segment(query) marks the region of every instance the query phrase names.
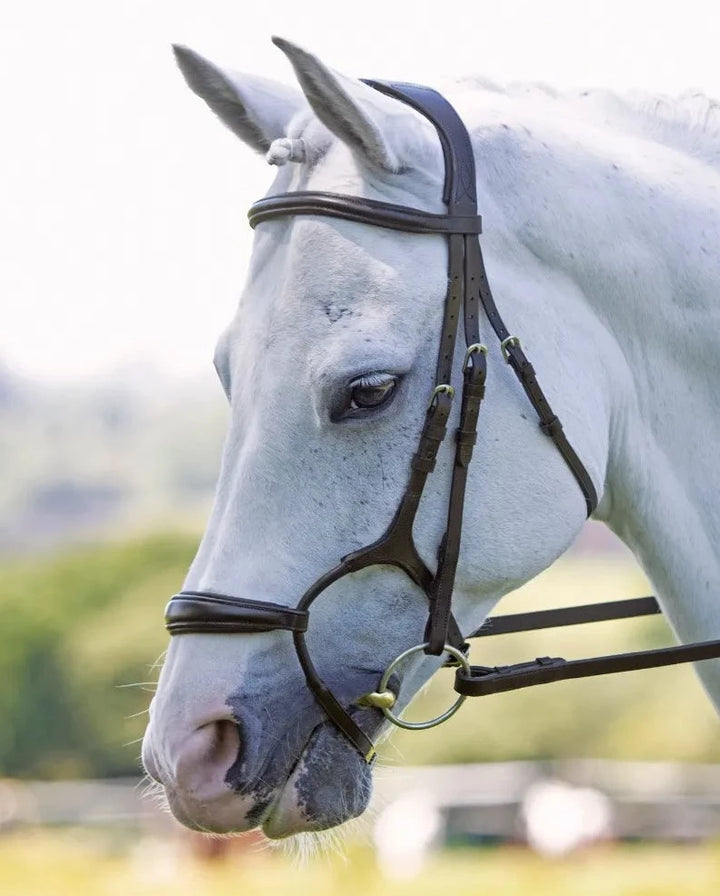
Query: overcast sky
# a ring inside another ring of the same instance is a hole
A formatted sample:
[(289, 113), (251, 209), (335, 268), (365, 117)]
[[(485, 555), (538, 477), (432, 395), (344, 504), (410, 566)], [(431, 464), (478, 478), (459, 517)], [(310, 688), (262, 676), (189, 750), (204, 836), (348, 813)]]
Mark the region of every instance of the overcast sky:
[(231, 67), (291, 82), (289, 63), (268, 40), (273, 32), (300, 43), (345, 73), (431, 83), (476, 72), (498, 81), (539, 80), (558, 86), (639, 87), (673, 94), (697, 87), (720, 99), (720, 3), (716, 0), (491, 0), (344, 2), (337, 0), (245, 2), (241, 0), (61, 0), (27, 0), (4, 12), (0, 40), (0, 106), (3, 118), (0, 175), (0, 235), (2, 239), (0, 361), (23, 373), (57, 379), (95, 376), (99, 370), (131, 364), (144, 371), (153, 363), (168, 373), (188, 373), (208, 367), (216, 335), (234, 311), (250, 244), (245, 209), (266, 190), (271, 171), (239, 143), (187, 89), (172, 60), (169, 43), (180, 41)]

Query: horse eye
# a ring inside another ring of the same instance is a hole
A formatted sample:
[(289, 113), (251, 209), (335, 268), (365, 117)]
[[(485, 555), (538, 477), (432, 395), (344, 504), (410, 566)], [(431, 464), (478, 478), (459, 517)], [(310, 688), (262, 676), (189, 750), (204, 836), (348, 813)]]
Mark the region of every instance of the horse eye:
[(398, 377), (387, 374), (375, 374), (360, 377), (349, 384), (349, 391), (346, 395), (345, 406), (335, 417), (336, 420), (359, 417), (388, 405), (394, 396), (398, 382)]

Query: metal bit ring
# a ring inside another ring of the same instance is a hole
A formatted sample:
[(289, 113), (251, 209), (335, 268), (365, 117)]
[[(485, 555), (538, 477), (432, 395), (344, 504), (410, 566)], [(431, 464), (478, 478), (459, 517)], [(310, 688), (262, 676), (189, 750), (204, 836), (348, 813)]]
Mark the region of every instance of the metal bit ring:
[[(409, 722), (392, 712), (392, 708), (388, 706), (377, 706), (388, 720), (398, 727), (409, 730), (422, 730), (434, 727), (445, 721), (455, 714), (467, 697), (460, 695), (453, 705), (443, 713), (432, 719), (422, 722)], [(382, 694), (388, 692), (388, 684), (390, 677), (397, 666), (408, 657), (425, 649), (427, 642), (409, 648), (392, 661), (385, 671), (378, 687), (378, 692)], [(452, 656), (459, 664), (465, 672), (470, 672), (470, 664), (464, 653), (451, 645), (445, 643), (444, 651)]]

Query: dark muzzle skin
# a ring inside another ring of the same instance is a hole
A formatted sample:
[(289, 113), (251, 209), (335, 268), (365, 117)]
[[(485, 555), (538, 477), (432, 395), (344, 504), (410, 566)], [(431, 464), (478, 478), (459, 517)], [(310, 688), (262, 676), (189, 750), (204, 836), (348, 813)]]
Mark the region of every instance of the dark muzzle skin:
[[(225, 774), (225, 782), (239, 796), (252, 798), (255, 805), (247, 816), (248, 828), (263, 823), (279, 794), (289, 781), (294, 789), (294, 798), (305, 820), (305, 829), (320, 830), (335, 826), (362, 813), (367, 806), (371, 793), (372, 768), (336, 729), (299, 676), (295, 676), (290, 683), (271, 692), (253, 693), (242, 687), (228, 696), (227, 703), (238, 726), (240, 743), (237, 757)], [(351, 669), (343, 669), (342, 681), (331, 680), (333, 691), (345, 705), (351, 705), (357, 697), (372, 687), (377, 679), (376, 671)], [(354, 717), (363, 715), (365, 728), (375, 733), (385, 721), (378, 710), (349, 709)], [(278, 744), (273, 751), (267, 752), (268, 741)]]
[[(229, 834), (261, 827), (271, 839), (303, 831), (317, 831), (335, 826), (364, 812), (370, 797), (372, 768), (328, 719), (306, 686), (292, 655), (292, 645), (279, 643), (282, 636), (273, 635), (253, 656), (250, 666), (227, 678), (237, 683), (216, 701), (211, 690), (206, 690), (202, 713), (190, 712), (193, 723), (169, 726), (166, 722), (177, 712), (177, 689), (156, 699), (142, 751), (147, 773), (164, 787), (171, 811), (182, 824), (195, 830)], [(348, 666), (325, 669), (327, 680), (354, 718), (363, 717), (363, 726), (374, 738), (385, 721), (379, 710), (355, 706), (356, 699), (374, 685), (381, 670), (377, 669)]]
[[(464, 658), (469, 648), (450, 610), (460, 547), (466, 482), (476, 438), (478, 417), (485, 390), (487, 349), (479, 341), (479, 313), (482, 308), (500, 342), (504, 359), (511, 366), (538, 415), (541, 430), (553, 441), (584, 494), (589, 516), (598, 504), (592, 480), (563, 433), (562, 425), (552, 410), (518, 341), (505, 327), (489, 288), (479, 241), (483, 223), (478, 215), (474, 156), (468, 132), (453, 107), (436, 91), (420, 86), (368, 80), (367, 85), (414, 108), (434, 124), (442, 146), (445, 165), (444, 200), (448, 213), (439, 215), (414, 208), (345, 195), (321, 192), (294, 192), (268, 197), (253, 204), (248, 216), (252, 227), (271, 219), (296, 215), (323, 215), (405, 232), (442, 235), (448, 238), (448, 281), (433, 389), (416, 453), (411, 459), (409, 481), (391, 525), (376, 542), (343, 558), (337, 566), (319, 578), (305, 593), (296, 608), (206, 592), (181, 592), (170, 601), (166, 611), (166, 625), (171, 634), (290, 631), (309, 692), (325, 715), (368, 764), (375, 756), (374, 740), (356, 719), (357, 713), (322, 680), (313, 663), (305, 639), (310, 605), (332, 584), (352, 572), (378, 565), (398, 567), (426, 594), (429, 610), (424, 643), (418, 646), (428, 655), (439, 656), (451, 649), (467, 673), (471, 669)], [(434, 470), (439, 447), (443, 443), (455, 391), (451, 383), (459, 317), (463, 317), (466, 346), (459, 425), (455, 434), (456, 445), (445, 532), (438, 549), (436, 570), (434, 575), (421, 559), (412, 537), (413, 524), (428, 475)], [(399, 719), (388, 711), (398, 693), (375, 693), (376, 683), (365, 692), (365, 706), (384, 707), (385, 717), (399, 725)]]

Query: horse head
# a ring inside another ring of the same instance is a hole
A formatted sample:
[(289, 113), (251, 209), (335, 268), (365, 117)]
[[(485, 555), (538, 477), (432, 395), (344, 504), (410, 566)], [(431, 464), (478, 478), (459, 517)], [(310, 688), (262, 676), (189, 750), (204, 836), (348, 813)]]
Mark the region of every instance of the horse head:
[[(185, 593), (232, 595), (263, 604), (296, 607), (302, 594), (342, 557), (376, 541), (389, 525), (404, 495), (431, 394), (448, 282), (448, 240), (439, 233), (406, 233), (354, 221), (304, 213), (258, 222), (249, 275), (235, 316), (219, 340), (214, 363), (232, 411), (215, 501), (205, 535), (184, 584)], [(331, 827), (363, 812), (370, 794), (371, 765), (333, 724), (306, 685), (290, 632), (271, 630), (250, 634), (197, 632), (172, 639), (153, 704), (142, 756), (149, 774), (164, 785), (172, 811), (185, 825), (207, 831), (239, 831), (260, 825), (270, 838)], [(278, 169), (270, 194), (304, 191), (341, 193), (443, 215), (444, 158), (436, 130), (419, 112), (357, 80), (342, 76), (289, 42), (276, 40), (295, 70), (300, 90), (220, 69), (186, 48), (176, 48), (177, 61), (189, 85), (236, 135)], [(587, 516), (584, 498), (562, 458), (542, 432), (495, 341), (488, 356), (488, 384), (468, 486), (463, 537), (452, 610), (461, 631), (477, 626), (499, 598), (545, 568), (570, 545)], [(597, 385), (588, 348), (594, 333), (567, 340), (563, 319), (569, 301), (553, 311), (529, 303), (526, 292), (550, 293), (557, 284), (513, 235), (513, 216), (492, 187), (492, 172), (502, 169), (506, 138), (501, 120), (490, 112), (477, 142), (479, 202), (493, 224), (488, 229), (489, 271), (511, 320), (534, 332), (534, 359), (596, 484), (602, 483), (608, 434), (605, 408), (587, 397)], [(383, 563), (340, 577), (313, 602), (305, 641), (318, 675), (369, 739), (377, 741), (389, 728), (379, 708), (361, 704), (395, 656), (423, 641), (429, 603), (423, 589), (402, 570)], [(413, 528), (414, 543), (425, 569), (434, 570), (445, 527), (455, 444), (450, 438), (439, 447), (436, 469), (427, 480)], [(443, 658), (418, 652), (396, 671), (393, 685), (399, 712), (440, 665)], [(453, 373), (462, 382), (463, 347), (456, 347)], [(458, 420), (455, 406), (449, 421), (451, 433)]]

